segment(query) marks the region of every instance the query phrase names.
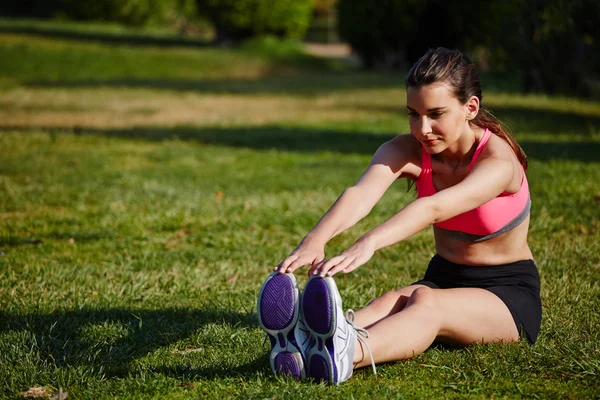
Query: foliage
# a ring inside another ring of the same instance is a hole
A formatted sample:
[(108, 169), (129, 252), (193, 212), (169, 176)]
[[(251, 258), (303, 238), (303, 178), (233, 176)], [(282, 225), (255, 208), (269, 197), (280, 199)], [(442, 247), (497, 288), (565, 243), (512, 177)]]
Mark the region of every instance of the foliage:
[(440, 46), (458, 48), (475, 55), (476, 60), (482, 54), (486, 55), (480, 61), (494, 69), (515, 72), (521, 80), (524, 91), (563, 92), (585, 95), (592, 95), (592, 80), (600, 78), (600, 31), (596, 28), (600, 20), (600, 8), (595, 0), (508, 0), (496, 0), (485, 2), (472, 0), (424, 1), (378, 0), (367, 2), (356, 0), (339, 0), (339, 24), (341, 37), (348, 41), (367, 67), (379, 65), (407, 67), (428, 49)]
[[(491, 59), (508, 69), (521, 69), (522, 87), (524, 91), (543, 92), (549, 93), (564, 92), (585, 96), (592, 95), (592, 80), (600, 78), (600, 31), (596, 28), (600, 20), (600, 8), (595, 0), (537, 0), (533, 1), (519, 0), (506, 1), (495, 1), (488, 3), (488, 13), (491, 17), (485, 21), (490, 27), (487, 39), (479, 43), (490, 48)], [(506, 35), (507, 31), (514, 34)]]
[(416, 19), (421, 11), (423, 2), (416, 0), (405, 1), (399, 0), (364, 1), (358, 0), (340, 0), (338, 4), (338, 12), (340, 37), (351, 45), (353, 49), (361, 58), (366, 68), (373, 68), (376, 64), (392, 57), (398, 58), (400, 62), (405, 61), (406, 45), (409, 41), (408, 33), (416, 30)]
[(337, 0), (313, 0), (312, 2), (313, 14), (321, 16), (326, 16), (335, 13), (335, 11)]
[(304, 40), (310, 42), (333, 43), (337, 43), (340, 41), (337, 23), (337, 0), (313, 0), (312, 9), (312, 18), (308, 29), (304, 38)]
[(357, 0), (340, 0), (338, 4), (339, 10), (339, 27), (341, 37), (347, 41), (362, 59), (365, 66), (371, 68), (379, 65), (404, 68), (411, 64), (429, 48), (441, 46), (453, 48), (462, 44), (462, 38), (469, 36), (476, 28), (469, 19), (471, 14), (480, 7), (479, 2), (469, 0), (467, 6), (463, 0), (458, 7), (458, 1), (421, 0), (377, 0), (368, 2)]
[(181, 17), (194, 18), (195, 12), (195, 5), (194, 0), (4, 0), (0, 6), (0, 15), (27, 17), (68, 19), (86, 21), (94, 21), (115, 22), (127, 25), (138, 26), (157, 24), (161, 24)]
[(312, 1), (310, 0), (197, 0), (199, 12), (209, 18), (214, 25), (217, 33), (217, 40), (221, 42), (228, 41), (237, 41), (255, 36), (270, 34), (280, 37), (301, 39), (308, 28), (310, 20)]

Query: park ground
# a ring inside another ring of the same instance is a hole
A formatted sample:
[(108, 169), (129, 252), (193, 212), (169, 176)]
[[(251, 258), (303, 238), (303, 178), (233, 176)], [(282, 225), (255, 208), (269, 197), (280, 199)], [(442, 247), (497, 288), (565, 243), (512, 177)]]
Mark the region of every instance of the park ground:
[[(270, 269), (289, 254), (345, 187), (354, 183), (379, 145), (396, 134), (408, 132), (402, 73), (360, 72), (344, 52), (328, 58), (317, 49), (308, 55), (296, 44), (265, 39), (237, 48), (216, 48), (204, 44), (99, 27), (88, 27), (0, 21), (0, 398), (25, 398), (32, 395), (95, 399), (110, 398), (162, 399), (213, 398), (560, 398), (583, 399), (600, 397), (600, 123), (600, 100), (520, 94), (510, 77), (484, 76), (485, 104), (511, 126), (529, 157), (532, 206), (530, 242), (541, 275), (544, 312), (539, 340), (534, 347), (524, 344), (476, 346), (460, 350), (435, 347), (410, 360), (380, 366), (376, 377), (366, 368), (338, 388), (272, 376), (268, 365), (267, 346), (256, 319), (256, 295)], [(381, 293), (420, 279), (434, 250), (432, 232), (427, 230), (406, 241), (378, 252), (366, 266), (337, 279), (345, 307), (359, 309)], [(326, 250), (329, 257), (416, 197), (404, 181), (396, 183), (367, 218), (329, 244)], [(306, 282), (305, 274), (297, 274), (301, 285)]]

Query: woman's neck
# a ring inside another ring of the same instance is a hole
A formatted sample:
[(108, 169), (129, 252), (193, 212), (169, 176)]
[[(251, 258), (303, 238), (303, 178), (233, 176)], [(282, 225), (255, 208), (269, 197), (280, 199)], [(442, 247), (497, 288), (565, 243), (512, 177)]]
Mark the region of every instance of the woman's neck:
[(471, 126), (467, 126), (458, 140), (437, 156), (438, 160), (449, 165), (456, 170), (461, 166), (470, 164), (479, 142), (483, 133), (482, 128), (471, 128)]

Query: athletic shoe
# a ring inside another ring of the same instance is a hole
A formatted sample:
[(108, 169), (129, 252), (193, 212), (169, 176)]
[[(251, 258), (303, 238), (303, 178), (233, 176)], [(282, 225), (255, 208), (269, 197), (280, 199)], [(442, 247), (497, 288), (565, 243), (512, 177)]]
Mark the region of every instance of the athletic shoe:
[(260, 290), (257, 303), (258, 321), (262, 329), (266, 332), (271, 344), (270, 359), (271, 368), (274, 373), (280, 375), (289, 375), (298, 380), (306, 378), (304, 350), (310, 345), (310, 335), (300, 314), (299, 293), (297, 282), (293, 274), (282, 274), (275, 272), (267, 277)]
[[(363, 337), (368, 337), (368, 333), (365, 329), (354, 327), (354, 313), (351, 309), (344, 315), (342, 308), (341, 298), (333, 278), (314, 276), (307, 282), (302, 295), (302, 310), (305, 321), (311, 336), (315, 339), (306, 354), (308, 365), (309, 376), (314, 379), (327, 382), (336, 385), (347, 380), (352, 376), (355, 348), (357, 340), (361, 340), (371, 355), (367, 344)], [(372, 355), (371, 359), (374, 371), (376, 373)]]

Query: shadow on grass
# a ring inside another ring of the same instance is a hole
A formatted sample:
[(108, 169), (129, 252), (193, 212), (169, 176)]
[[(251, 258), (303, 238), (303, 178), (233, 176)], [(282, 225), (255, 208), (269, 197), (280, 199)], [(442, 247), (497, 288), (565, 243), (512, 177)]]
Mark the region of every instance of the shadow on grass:
[(48, 132), (53, 135), (59, 135), (65, 133), (102, 136), (114, 138), (131, 139), (138, 139), (150, 141), (182, 140), (205, 144), (260, 150), (274, 150), (306, 153), (321, 152), (368, 154), (373, 154), (381, 144), (395, 136), (393, 133), (380, 133), (376, 134), (366, 133), (342, 132), (333, 130), (290, 127), (271, 126), (228, 128), (213, 127), (203, 128), (182, 126), (169, 128), (158, 128), (102, 129), (79, 127), (70, 128), (38, 127), (25, 128), (19, 127), (0, 127), (0, 131), (37, 131)]
[[(127, 139), (138, 139), (150, 141), (180, 140), (206, 144), (260, 150), (273, 150), (305, 153), (328, 152), (335, 153), (372, 155), (382, 143), (394, 137), (395, 133), (381, 133), (373, 134), (361, 132), (343, 132), (332, 130), (274, 126), (229, 128), (211, 127), (203, 128), (193, 127), (110, 129), (100, 129), (80, 127), (62, 129), (53, 127), (33, 127), (25, 129), (21, 127), (0, 127), (0, 131), (10, 131), (39, 130), (53, 134), (71, 133), (85, 135), (94, 135)], [(523, 140), (519, 142), (530, 159), (545, 161), (557, 159), (587, 162), (600, 162), (600, 141), (571, 141), (543, 142)]]
[(359, 89), (404, 88), (403, 78), (399, 75), (386, 74), (344, 73), (323, 70), (319, 71), (286, 74), (278, 75), (275, 68), (273, 74), (267, 73), (265, 77), (260, 79), (193, 79), (140, 79), (132, 78), (68, 80), (56, 81), (43, 80), (26, 82), (26, 85), (33, 88), (116, 88), (164, 90), (182, 92), (197, 92), (217, 94), (236, 94), (253, 95), (276, 94), (311, 95), (336, 91)]
[[(266, 94), (317, 94), (335, 91), (358, 89), (405, 89), (404, 83), (405, 71), (390, 72), (386, 71), (368, 72), (362, 71), (358, 72), (351, 68), (341, 69), (330, 61), (316, 57), (309, 57), (302, 64), (301, 60), (291, 64), (293, 70), (285, 69), (286, 73), (280, 73), (281, 69), (275, 68), (270, 72), (264, 73), (264, 77), (260, 79), (182, 79), (154, 78), (146, 79), (127, 77), (105, 79), (49, 80), (45, 79), (28, 81), (26, 85), (33, 88), (118, 88), (164, 90), (183, 92), (198, 92), (219, 94), (230, 93), (251, 95)], [(520, 94), (517, 90), (507, 90), (499, 84), (497, 91), (504, 93)], [(403, 104), (405, 99), (403, 94), (398, 100), (398, 104)], [(398, 106), (402, 111), (404, 106)], [(493, 86), (490, 91), (496, 90)]]
[(104, 230), (100, 231), (72, 230), (73, 231), (58, 232), (42, 235), (37, 235), (34, 237), (10, 236), (0, 236), (0, 246), (11, 246), (15, 247), (20, 246), (43, 244), (45, 240), (72, 240), (78, 243), (86, 243), (100, 240), (116, 238), (118, 235), (114, 232)]
[(169, 129), (140, 129), (93, 132), (111, 136), (135, 138), (150, 140), (163, 140), (173, 138), (186, 141), (194, 141), (199, 143), (264, 150), (274, 149), (280, 151), (309, 152), (325, 152), (344, 153), (373, 154), (381, 144), (395, 136), (394, 134), (377, 134), (344, 132), (304, 128), (290, 128), (274, 126), (265, 126), (261, 127), (223, 128), (211, 128), (177, 127)]
[[(236, 328), (243, 327), (257, 327), (257, 317), (254, 313), (242, 314), (230, 310), (218, 309), (212, 310), (167, 308), (158, 310), (112, 309), (87, 309), (46, 314), (15, 315), (0, 310), (0, 333), (12, 331), (26, 331), (35, 336), (42, 364), (54, 364), (58, 367), (87, 367), (96, 370), (100, 369), (106, 377), (126, 377), (140, 368), (135, 361), (162, 347), (166, 347), (202, 330), (206, 325), (213, 324)], [(229, 368), (223, 365), (235, 358), (232, 354), (224, 363), (204, 368), (194, 368), (187, 366), (188, 362), (182, 357), (182, 365), (150, 367), (153, 371), (181, 378), (192, 378), (203, 379), (227, 376), (252, 376), (268, 369), (268, 360), (266, 356), (241, 365)], [(221, 350), (229, 346), (230, 335), (225, 335), (220, 339), (216, 337), (211, 338), (210, 344), (217, 347)], [(183, 357), (187, 354), (192, 354), (199, 349), (193, 349), (188, 352), (184, 350), (177, 353)]]
[(589, 142), (585, 141), (579, 142), (555, 142), (551, 143), (545, 142), (519, 141), (520, 144), (530, 160), (538, 160), (542, 161), (557, 160), (565, 160), (585, 162), (596, 163), (600, 163), (600, 142)]
[(184, 365), (164, 367), (151, 368), (152, 371), (163, 375), (176, 377), (187, 380), (198, 380), (217, 379), (227, 377), (244, 377), (248, 378), (261, 372), (270, 373), (269, 364), (269, 359), (266, 344), (265, 346), (265, 354), (255, 360), (236, 367), (227, 367), (214, 365), (207, 368), (195, 368), (188, 365)]
[(579, 134), (598, 133), (600, 129), (600, 108), (597, 115), (586, 115), (567, 111), (538, 109), (510, 106), (495, 106), (490, 108), (499, 119), (508, 124), (517, 134), (521, 131), (536, 133), (572, 133)]
[(204, 40), (181, 37), (176, 37), (154, 36), (147, 34), (139, 34), (119, 32), (120, 33), (98, 32), (88, 32), (79, 30), (54, 27), (32, 26), (0, 26), (0, 33), (24, 34), (46, 38), (64, 39), (86, 41), (114, 44), (149, 46), (174, 46), (203, 47), (212, 46), (213, 42)]

